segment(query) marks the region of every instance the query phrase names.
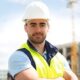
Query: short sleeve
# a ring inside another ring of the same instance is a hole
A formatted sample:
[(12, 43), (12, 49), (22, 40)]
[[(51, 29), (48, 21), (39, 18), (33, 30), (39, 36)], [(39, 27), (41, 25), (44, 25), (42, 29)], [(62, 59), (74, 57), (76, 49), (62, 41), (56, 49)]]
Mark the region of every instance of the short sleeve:
[(17, 51), (13, 53), (10, 58), (8, 62), (8, 67), (9, 71), (8, 69), (9, 72), (13, 77), (18, 73), (22, 71), (31, 67), (32, 67), (30, 59), (28, 57), (24, 52), (20, 51)]

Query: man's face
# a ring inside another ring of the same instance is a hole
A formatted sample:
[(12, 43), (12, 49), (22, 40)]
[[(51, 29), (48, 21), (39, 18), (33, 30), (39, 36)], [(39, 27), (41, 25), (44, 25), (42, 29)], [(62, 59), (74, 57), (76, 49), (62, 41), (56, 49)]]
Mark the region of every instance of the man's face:
[(38, 44), (42, 43), (45, 39), (49, 28), (48, 21), (49, 20), (41, 19), (33, 19), (29, 21), (25, 24), (25, 31), (27, 32), (29, 40), (33, 43)]

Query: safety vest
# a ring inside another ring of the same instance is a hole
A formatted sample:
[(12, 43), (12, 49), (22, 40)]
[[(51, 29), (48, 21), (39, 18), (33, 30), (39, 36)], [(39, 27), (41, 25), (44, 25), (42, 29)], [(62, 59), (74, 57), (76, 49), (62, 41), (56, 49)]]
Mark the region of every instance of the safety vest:
[(58, 52), (55, 56), (51, 58), (50, 63), (50, 64), (49, 66), (47, 62), (41, 54), (29, 47), (27, 43), (25, 43), (20, 47), (23, 48), (24, 48), (29, 51), (32, 56), (36, 66), (36, 71), (37, 71), (40, 78), (56, 78), (64, 76), (63, 75), (64, 70), (64, 66), (61, 60), (59, 59), (60, 55), (59, 54), (61, 53)]

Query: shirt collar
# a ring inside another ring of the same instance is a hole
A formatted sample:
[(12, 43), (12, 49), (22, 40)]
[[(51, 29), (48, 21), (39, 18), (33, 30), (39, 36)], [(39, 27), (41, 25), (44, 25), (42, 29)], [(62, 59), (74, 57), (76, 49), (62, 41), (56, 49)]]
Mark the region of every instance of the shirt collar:
[[(45, 39), (45, 49), (47, 53), (57, 53), (58, 49), (47, 41)], [(38, 52), (37, 50), (28, 39), (27, 41), (28, 45), (34, 50)]]
[(28, 39), (27, 42), (29, 46), (30, 47), (34, 50), (37, 51), (37, 50)]

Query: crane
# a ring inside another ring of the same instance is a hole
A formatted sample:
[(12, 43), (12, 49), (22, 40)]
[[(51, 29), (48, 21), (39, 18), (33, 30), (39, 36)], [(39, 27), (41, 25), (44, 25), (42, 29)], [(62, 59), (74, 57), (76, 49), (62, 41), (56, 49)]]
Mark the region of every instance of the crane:
[(71, 18), (72, 32), (72, 38), (71, 51), (71, 67), (73, 71), (73, 72), (77, 74), (77, 62), (78, 64), (77, 58), (78, 60), (77, 51), (78, 51), (77, 48), (77, 43), (75, 37), (75, 20), (74, 9), (75, 3), (78, 1), (74, 0), (68, 0), (68, 6), (71, 10)]

